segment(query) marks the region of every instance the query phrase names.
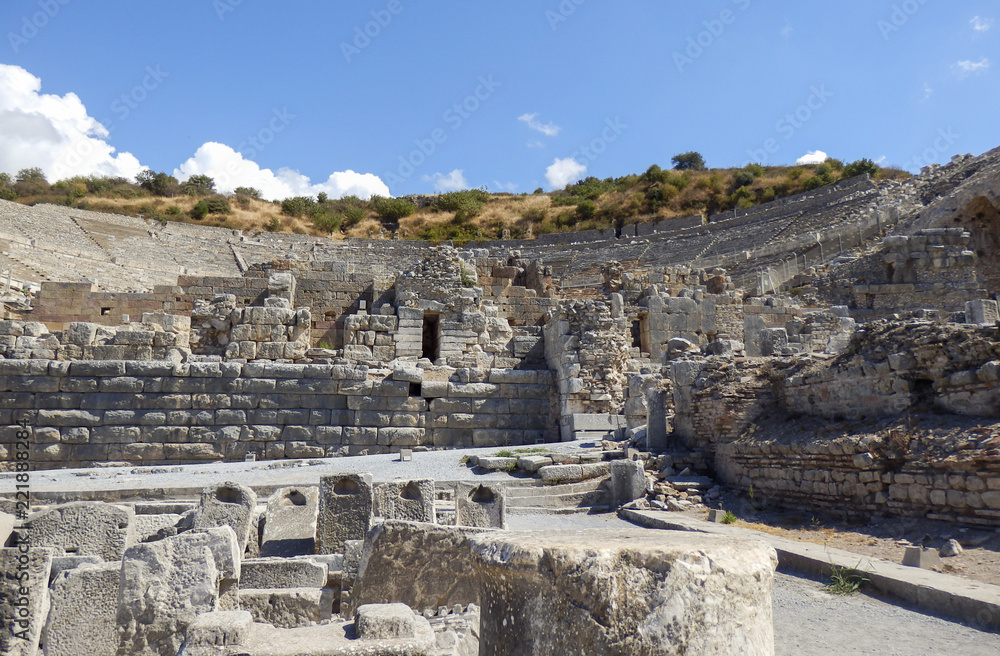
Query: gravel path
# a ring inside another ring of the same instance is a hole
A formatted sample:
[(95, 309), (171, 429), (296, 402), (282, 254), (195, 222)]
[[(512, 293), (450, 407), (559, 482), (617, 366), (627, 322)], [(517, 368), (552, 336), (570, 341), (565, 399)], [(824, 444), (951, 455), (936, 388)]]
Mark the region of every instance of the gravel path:
[(922, 614), (860, 594), (849, 596), (832, 596), (820, 590), (823, 584), (787, 574), (777, 573), (773, 601), (776, 648), (776, 656), (850, 656), (871, 654), (881, 656), (930, 656), (934, 655), (995, 656), (1000, 653), (1000, 635), (985, 633), (958, 624)]

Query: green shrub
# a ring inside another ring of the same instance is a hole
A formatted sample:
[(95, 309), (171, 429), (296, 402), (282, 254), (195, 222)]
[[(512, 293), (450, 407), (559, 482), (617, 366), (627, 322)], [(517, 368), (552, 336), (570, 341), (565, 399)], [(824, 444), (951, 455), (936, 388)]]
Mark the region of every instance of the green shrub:
[(242, 186), (236, 188), (234, 192), (236, 196), (242, 196), (254, 199), (261, 199), (261, 193), (258, 189), (251, 187), (246, 187)]
[(750, 163), (745, 166), (743, 170), (748, 172), (752, 174), (756, 178), (761, 177), (765, 175), (765, 170), (763, 166), (758, 163)]
[(867, 173), (873, 177), (877, 176), (880, 168), (870, 159), (864, 158), (843, 166), (842, 178), (846, 179)]
[(367, 218), (368, 212), (360, 207), (352, 206), (346, 206), (342, 213), (344, 227), (352, 227)]
[(842, 171), (844, 167), (843, 161), (833, 158), (827, 158), (824, 163), (829, 166), (832, 170), (837, 171)]
[(752, 172), (745, 170), (737, 170), (732, 177), (732, 184), (733, 188), (747, 187), (752, 184), (756, 180), (756, 176)]
[(770, 202), (774, 200), (776, 196), (776, 191), (774, 187), (769, 187), (764, 189), (761, 195), (761, 202)]
[(281, 213), (285, 215), (300, 218), (312, 212), (316, 205), (315, 199), (311, 197), (291, 197), (283, 200), (281, 204)]
[(447, 193), (440, 196), (435, 203), (436, 209), (447, 212), (455, 212), (456, 219), (465, 220), (477, 216), (482, 210), (490, 195), (482, 190), (475, 189)]
[(830, 174), (831, 170), (830, 166), (825, 164), (821, 164), (817, 166), (815, 171), (815, 175), (823, 177), (822, 176)]
[(575, 216), (576, 221), (585, 221), (594, 218), (597, 210), (596, 204), (591, 200), (584, 200), (577, 205)]
[(417, 209), (414, 203), (404, 198), (389, 198), (377, 196), (373, 196), (370, 201), (371, 205), (381, 220), (386, 221), (397, 221), (413, 214)]
[(311, 217), (313, 223), (317, 230), (327, 233), (331, 233), (335, 232), (341, 228), (343, 221), (343, 215), (332, 212), (316, 212)]
[(193, 196), (206, 196), (215, 193), (215, 183), (213, 179), (206, 175), (197, 174), (192, 176), (180, 186), (186, 195)]
[(726, 511), (721, 519), (721, 523), (728, 524), (733, 524), (738, 521), (738, 517), (734, 513), (730, 511)]
[(227, 215), (232, 213), (231, 206), (227, 198), (219, 196), (214, 196), (201, 199), (192, 209), (190, 213), (192, 217), (197, 220), (201, 220), (210, 214)]
[(156, 196), (166, 196), (173, 195), (179, 188), (177, 179), (162, 172), (158, 173), (148, 169), (145, 169), (136, 176), (136, 183), (143, 189)]
[(269, 221), (265, 225), (265, 229), (269, 232), (276, 232), (280, 231), (281, 225), (279, 220), (276, 216), (272, 216)]

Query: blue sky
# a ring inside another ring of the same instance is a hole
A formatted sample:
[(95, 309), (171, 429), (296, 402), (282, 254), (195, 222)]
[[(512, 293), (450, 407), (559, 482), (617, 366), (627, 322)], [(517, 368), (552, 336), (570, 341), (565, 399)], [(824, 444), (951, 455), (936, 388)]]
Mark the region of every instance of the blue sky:
[(55, 0), (5, 0), (0, 9), (0, 171), (40, 165), (52, 180), (75, 174), (133, 174), (142, 167), (179, 174), (209, 173), (223, 189), (253, 185), (273, 197), (310, 193), (407, 194), (486, 186), (493, 192), (559, 188), (581, 176), (609, 177), (641, 172), (654, 162), (668, 168), (672, 155), (697, 149), (713, 167), (741, 166), (750, 161), (787, 165), (817, 150), (846, 161), (866, 157), (915, 171), (921, 165), (1000, 146), (997, 3), (993, 2), (845, 0), (836, 3), (748, 0), (617, 1), (579, 0), (280, 2), (253, 0), (173, 0), (166, 2)]

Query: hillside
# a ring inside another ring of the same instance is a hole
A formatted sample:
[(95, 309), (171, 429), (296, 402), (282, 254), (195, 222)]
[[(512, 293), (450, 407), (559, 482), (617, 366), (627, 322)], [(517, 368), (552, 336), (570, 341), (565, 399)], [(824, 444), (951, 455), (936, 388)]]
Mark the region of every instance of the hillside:
[(402, 239), (451, 240), (459, 243), (475, 239), (522, 238), (544, 234), (647, 223), (675, 217), (700, 215), (708, 217), (738, 208), (745, 209), (780, 198), (831, 184), (853, 174), (870, 173), (877, 179), (905, 179), (910, 175), (897, 169), (880, 169), (866, 159), (847, 165), (831, 158), (825, 164), (788, 167), (764, 167), (752, 164), (740, 169), (701, 169), (700, 165), (680, 170), (664, 170), (654, 164), (643, 173), (601, 180), (591, 177), (556, 192), (519, 195), (473, 190), (430, 196), (362, 200), (354, 197), (339, 199), (301, 197), (272, 202), (260, 199), (256, 189), (242, 188), (226, 198), (215, 193), (212, 178), (197, 175), (184, 183), (162, 173), (149, 172), (135, 181), (118, 178), (76, 178), (49, 184), (38, 170), (20, 171), (15, 179), (0, 173), (0, 198), (30, 205), (44, 203), (168, 222), (181, 222), (242, 230), (350, 237), (386, 237), (397, 232)]

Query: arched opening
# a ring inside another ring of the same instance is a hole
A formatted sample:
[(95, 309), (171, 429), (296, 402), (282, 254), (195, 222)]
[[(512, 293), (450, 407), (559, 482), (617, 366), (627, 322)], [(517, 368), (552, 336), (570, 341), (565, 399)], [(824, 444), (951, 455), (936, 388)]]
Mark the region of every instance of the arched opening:
[(360, 485), (354, 479), (348, 478), (340, 478), (335, 484), (333, 490), (334, 494), (343, 496), (350, 495), (356, 495), (360, 494)]
[(410, 481), (400, 490), (400, 498), (405, 500), (422, 501), (423, 497), (419, 485), (415, 482)]
[(471, 491), (469, 497), (472, 502), (483, 504), (493, 503), (495, 500), (495, 495), (492, 489), (482, 485), (480, 485)]
[(297, 490), (290, 490), (281, 499), (280, 505), (285, 506), (307, 506), (307, 500), (304, 494)]
[(235, 504), (240, 504), (243, 500), (243, 496), (239, 490), (230, 486), (222, 486), (216, 490), (216, 500), (222, 503)]

